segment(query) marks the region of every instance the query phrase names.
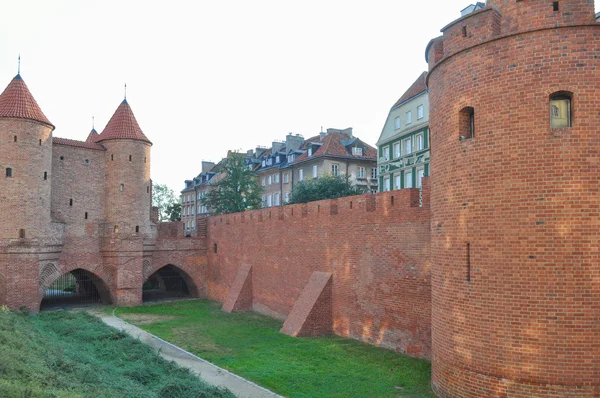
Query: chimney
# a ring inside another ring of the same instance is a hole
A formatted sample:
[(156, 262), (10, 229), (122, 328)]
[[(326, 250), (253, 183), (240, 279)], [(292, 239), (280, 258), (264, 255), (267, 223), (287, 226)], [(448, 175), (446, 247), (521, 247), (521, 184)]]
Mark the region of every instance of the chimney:
[(298, 134), (294, 135), (290, 132), (286, 137), (286, 149), (289, 153), (290, 150), (296, 150), (300, 148), (303, 144), (304, 142), (304, 138), (300, 135)]
[(208, 172), (214, 168), (215, 164), (214, 162), (206, 161), (202, 161), (201, 164), (201, 172), (204, 173)]
[(272, 154), (276, 154), (275, 153), (280, 151), (285, 145), (285, 143), (276, 141), (273, 141), (272, 144)]

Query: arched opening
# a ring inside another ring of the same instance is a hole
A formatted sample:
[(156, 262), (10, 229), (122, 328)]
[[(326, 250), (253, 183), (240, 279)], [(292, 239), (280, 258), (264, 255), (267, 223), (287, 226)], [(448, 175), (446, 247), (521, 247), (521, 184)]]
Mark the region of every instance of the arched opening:
[(69, 307), (77, 307), (111, 303), (110, 294), (105, 284), (100, 278), (88, 271), (81, 269), (77, 269), (64, 274), (56, 279), (50, 286), (44, 289), (44, 295), (40, 306), (40, 310), (45, 310)]
[(174, 265), (166, 265), (158, 270), (148, 277), (143, 286), (143, 295), (142, 293), (143, 302), (157, 301), (182, 298), (197, 297), (197, 290), (193, 281), (189, 275)]

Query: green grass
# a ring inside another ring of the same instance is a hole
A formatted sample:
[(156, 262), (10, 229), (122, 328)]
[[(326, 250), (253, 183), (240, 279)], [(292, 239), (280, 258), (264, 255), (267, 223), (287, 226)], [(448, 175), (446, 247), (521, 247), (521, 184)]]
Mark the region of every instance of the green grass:
[(163, 397), (167, 398), (202, 397), (233, 397), (231, 393), (208, 386), (188, 371), (162, 359), (147, 346), (102, 323), (96, 318), (86, 313), (62, 311), (32, 316), (0, 310), (0, 397), (57, 397)]
[(282, 322), (254, 313), (242, 313), (228, 314), (220, 311), (221, 303), (201, 300), (157, 304), (139, 307), (117, 309), (117, 314), (126, 320), (207, 360), (282, 395), (290, 397), (433, 397), (429, 384), (430, 376), (430, 363), (356, 341), (334, 336), (314, 338), (295, 338), (279, 333)]

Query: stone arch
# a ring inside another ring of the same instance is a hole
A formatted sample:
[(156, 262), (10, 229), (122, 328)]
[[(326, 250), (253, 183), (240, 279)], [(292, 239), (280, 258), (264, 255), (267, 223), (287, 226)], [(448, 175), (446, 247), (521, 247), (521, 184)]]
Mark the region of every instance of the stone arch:
[[(151, 267), (146, 267), (146, 261), (144, 262), (143, 301), (153, 300), (152, 295), (156, 298), (167, 298), (188, 297), (195, 298), (199, 296), (199, 291), (198, 287), (193, 279), (185, 270), (178, 266), (173, 264), (166, 264), (160, 267), (155, 268)], [(178, 284), (181, 280), (182, 283), (180, 291)]]
[(112, 304), (113, 300), (113, 295), (110, 289), (110, 279), (105, 274), (103, 278), (99, 273), (83, 267), (71, 267), (62, 269), (62, 270), (53, 264), (49, 264), (44, 267), (40, 273), (39, 286), (39, 290), (38, 309), (41, 309), (45, 296), (46, 291), (61, 277), (66, 275), (72, 273), (77, 283), (79, 278), (84, 277), (86, 282), (87, 283), (91, 283), (90, 287), (96, 289), (102, 304)]

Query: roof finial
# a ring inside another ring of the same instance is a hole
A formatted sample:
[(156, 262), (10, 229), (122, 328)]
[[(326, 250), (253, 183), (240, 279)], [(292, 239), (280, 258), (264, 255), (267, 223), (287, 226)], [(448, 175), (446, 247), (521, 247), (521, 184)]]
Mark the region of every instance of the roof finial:
[(124, 98), (126, 101), (127, 90), (127, 86), (125, 82), (124, 87)]
[(95, 117), (93, 114), (92, 119), (92, 130), (95, 130)]
[(20, 72), (21, 58), (19, 53), (18, 60), (18, 73), (20, 76)]

